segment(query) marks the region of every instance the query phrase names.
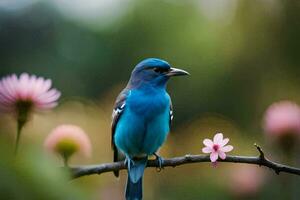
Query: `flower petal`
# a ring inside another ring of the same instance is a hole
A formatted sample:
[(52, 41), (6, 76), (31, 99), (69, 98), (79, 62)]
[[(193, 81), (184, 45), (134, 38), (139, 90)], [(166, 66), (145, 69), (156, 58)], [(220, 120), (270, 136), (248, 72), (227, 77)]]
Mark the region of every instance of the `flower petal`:
[(226, 154), (222, 151), (218, 151), (218, 154), (220, 158), (224, 160), (226, 158)]
[(211, 162), (216, 162), (216, 161), (218, 158), (218, 153), (217, 152), (213, 152), (210, 154), (210, 158)]
[(222, 147), (220, 150), (224, 152), (229, 152), (233, 150), (233, 146), (232, 145), (229, 145)]
[(221, 147), (225, 146), (229, 141), (229, 138), (227, 138), (223, 139), (223, 140), (220, 144)]
[(37, 77), (36, 75), (30, 75), (26, 73), (22, 73), (19, 78), (14, 74), (0, 79), (0, 110), (5, 110), (5, 112), (8, 110), (15, 111), (19, 112), (16, 107), (16, 103), (20, 101), (24, 101), (32, 103), (33, 109), (44, 110), (52, 108), (56, 106), (59, 98), (61, 94), (58, 90), (54, 89), (50, 89), (52, 83), (50, 79), (45, 79), (41, 77)]
[(214, 144), (219, 144), (220, 145), (223, 140), (223, 134), (222, 133), (218, 133), (214, 136), (213, 141)]
[(209, 147), (204, 147), (203, 149), (202, 147), (202, 152), (205, 153), (211, 153), (212, 151), (213, 150)]
[(204, 145), (208, 147), (212, 148), (213, 145), (213, 141), (209, 139), (204, 139), (203, 142)]

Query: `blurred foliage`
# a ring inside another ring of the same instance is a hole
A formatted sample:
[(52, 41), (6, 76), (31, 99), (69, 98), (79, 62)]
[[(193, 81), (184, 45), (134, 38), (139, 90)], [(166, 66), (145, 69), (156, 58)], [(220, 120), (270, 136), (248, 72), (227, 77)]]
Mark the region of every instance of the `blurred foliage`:
[(67, 184), (69, 177), (68, 171), (62, 168), (61, 169), (57, 168), (56, 164), (42, 154), (37, 151), (37, 149), (31, 149), (27, 151), (22, 151), (22, 155), (15, 158), (11, 152), (9, 146), (1, 141), (0, 178), (1, 176), (0, 185), (0, 199), (27, 199), (38, 200), (42, 199), (49, 200), (83, 199), (88, 197), (81, 191), (73, 185)]
[[(71, 161), (76, 164), (98, 163), (111, 161), (112, 154), (110, 150), (110, 115), (115, 98), (127, 81), (134, 66), (141, 60), (148, 57), (159, 57), (190, 72), (190, 77), (170, 80), (169, 89), (175, 109), (174, 129), (161, 151), (162, 156), (168, 157), (191, 153), (200, 153), (202, 146), (201, 141), (217, 132), (223, 132), (231, 141), (235, 148), (234, 153), (239, 154), (252, 155), (256, 153), (252, 146), (254, 142), (264, 143), (261, 126), (262, 113), (270, 103), (284, 98), (300, 103), (300, 39), (300, 5), (298, 0), (281, 1), (277, 0), (255, 0), (251, 1), (231, 0), (189, 0), (185, 1), (173, 0), (126, 0), (126, 4), (118, 0), (76, 0), (71, 4), (66, 0), (57, 1), (19, 0), (12, 1), (4, 0), (0, 2), (0, 77), (14, 72), (18, 74), (24, 71), (53, 79), (53, 83), (63, 94), (60, 106), (52, 112), (34, 115), (31, 121), (25, 128), (21, 143), (22, 165), (16, 165), (7, 153), (12, 145), (15, 132), (14, 120), (8, 115), (0, 115), (0, 137), (8, 145), (0, 150), (1, 199), (34, 199), (33, 196), (54, 199), (87, 199), (80, 196), (77, 186), (90, 195), (88, 199), (122, 199), (125, 175), (118, 181), (110, 174), (81, 178), (66, 185), (65, 175), (59, 172), (60, 160), (43, 156), (42, 145), (45, 138), (52, 128), (63, 123), (71, 123), (81, 126), (88, 133), (93, 143), (93, 157), (88, 160), (78, 157)], [(227, 187), (231, 177), (225, 175), (232, 171), (233, 164), (222, 164), (217, 169), (205, 164), (169, 169), (157, 174), (152, 169), (146, 170), (145, 185), (145, 199), (237, 199)], [(267, 174), (265, 182), (255, 199), (275, 198), (274, 193), (278, 199), (290, 199), (294, 197), (285, 198), (288, 193), (297, 195), (297, 181), (288, 181), (280, 179), (294, 179), (289, 176), (276, 176), (264, 170)], [(286, 182), (292, 183), (285, 192), (278, 192)], [(266, 146), (269, 155), (277, 147)], [(47, 164), (52, 159), (57, 165)], [(297, 157), (288, 161), (297, 163)], [(283, 160), (279, 155), (276, 159)]]

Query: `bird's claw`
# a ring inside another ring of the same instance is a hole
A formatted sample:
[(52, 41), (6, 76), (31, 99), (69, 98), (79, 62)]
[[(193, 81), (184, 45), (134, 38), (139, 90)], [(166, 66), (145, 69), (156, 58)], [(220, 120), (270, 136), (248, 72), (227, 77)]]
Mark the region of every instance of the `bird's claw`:
[(155, 153), (153, 155), (155, 156), (158, 163), (158, 167), (156, 167), (156, 171), (159, 172), (163, 169), (163, 160), (164, 162), (163, 158)]

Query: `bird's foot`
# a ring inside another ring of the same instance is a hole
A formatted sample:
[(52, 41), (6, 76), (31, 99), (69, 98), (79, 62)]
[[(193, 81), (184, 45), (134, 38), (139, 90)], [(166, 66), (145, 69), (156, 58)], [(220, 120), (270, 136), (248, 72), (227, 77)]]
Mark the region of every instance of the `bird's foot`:
[(164, 161), (162, 157), (155, 153), (153, 154), (156, 158), (155, 161), (156, 159), (158, 163), (158, 167), (156, 167), (156, 171), (159, 172), (163, 169), (163, 163)]
[(129, 171), (131, 167), (134, 163), (134, 162), (130, 157), (126, 156), (124, 163), (127, 167), (127, 168)]

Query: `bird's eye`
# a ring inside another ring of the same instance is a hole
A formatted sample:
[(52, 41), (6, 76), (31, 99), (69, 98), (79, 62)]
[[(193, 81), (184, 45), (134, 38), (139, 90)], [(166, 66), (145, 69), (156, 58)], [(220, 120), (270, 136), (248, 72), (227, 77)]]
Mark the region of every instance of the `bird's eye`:
[(160, 73), (161, 74), (169, 71), (169, 69), (156, 67), (157, 68), (153, 68), (153, 69), (156, 73)]

